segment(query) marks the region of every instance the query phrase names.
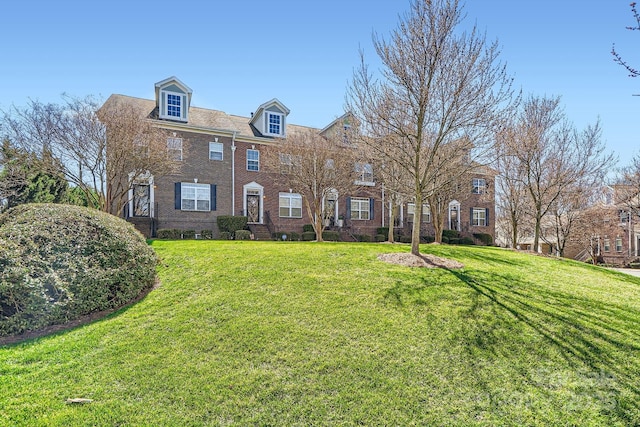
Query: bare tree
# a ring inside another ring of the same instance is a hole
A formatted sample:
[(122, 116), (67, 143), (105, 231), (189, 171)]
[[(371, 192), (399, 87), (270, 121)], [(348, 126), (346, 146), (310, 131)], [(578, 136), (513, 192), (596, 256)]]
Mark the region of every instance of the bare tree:
[[(511, 83), (503, 66), (497, 62), (499, 52), (497, 43), (488, 44), (475, 27), (468, 33), (456, 29), (463, 19), (459, 0), (413, 0), (409, 10), (387, 41), (374, 34), (373, 39), (376, 52), (382, 63), (379, 81), (370, 73), (361, 51), (361, 64), (355, 72), (347, 94), (347, 104), (362, 124), (364, 134), (368, 137), (365, 141), (371, 143), (392, 134), (393, 151), (374, 144), (369, 148), (381, 156), (390, 155), (411, 179), (412, 196), (416, 205), (416, 217), (421, 217), (423, 201), (456, 175), (466, 172), (452, 166), (450, 160), (460, 157), (480, 158), (491, 144), (502, 113), (512, 98)], [(414, 221), (411, 253), (419, 254), (420, 221)], [(447, 157), (439, 155), (442, 150), (447, 150)]]
[(119, 216), (128, 198), (128, 192), (135, 181), (150, 174), (157, 177), (176, 171), (180, 163), (167, 154), (167, 134), (145, 117), (148, 112), (139, 111), (133, 106), (119, 103), (111, 98), (101, 107), (98, 100), (90, 96), (81, 99), (65, 96), (62, 104), (46, 104), (31, 100), (26, 107), (14, 107), (3, 113), (0, 128), (3, 135), (19, 147), (32, 153), (48, 152), (63, 164), (65, 177), (74, 186), (81, 189), (90, 205)]
[(364, 162), (358, 155), (356, 147), (345, 143), (342, 135), (336, 134), (331, 134), (323, 136), (312, 130), (309, 130), (298, 134), (289, 136), (268, 147), (263, 154), (263, 161), (267, 170), (273, 173), (275, 182), (302, 196), (304, 207), (313, 226), (318, 241), (322, 241), (322, 233), (325, 228), (325, 221), (330, 214), (323, 206), (329, 196), (337, 196), (346, 194), (357, 188), (356, 183), (359, 175), (355, 167), (356, 160)]
[(498, 142), (497, 146), (496, 167), (499, 175), (496, 181), (497, 203), (497, 213), (499, 219), (508, 235), (506, 240), (509, 246), (516, 249), (525, 231), (526, 223), (530, 209), (530, 201), (528, 196), (524, 171), (518, 157), (505, 150), (509, 147), (506, 142), (514, 139), (515, 127), (506, 127), (498, 133), (497, 138)]
[[(640, 70), (634, 68), (628, 64), (616, 50), (614, 44), (611, 52), (614, 58), (614, 62), (624, 67), (629, 73), (629, 77), (636, 77), (640, 76)], [(635, 26), (627, 26), (626, 28), (630, 30), (640, 30), (640, 15), (636, 7), (636, 2), (630, 3), (631, 9), (633, 16), (636, 21), (637, 25)]]
[(512, 130), (501, 138), (502, 147), (501, 152), (505, 158), (511, 157), (517, 161), (515, 167), (520, 168), (519, 174), (526, 188), (531, 204), (534, 223), (534, 236), (533, 249), (538, 250), (540, 240), (542, 220), (562, 195), (566, 194), (578, 183), (590, 187), (595, 183), (603, 182), (604, 176), (615, 163), (616, 159), (611, 155), (604, 154), (605, 147), (601, 140), (601, 131), (598, 122), (579, 133), (566, 118), (561, 108), (559, 98), (541, 98), (532, 96), (525, 101), (521, 114)]

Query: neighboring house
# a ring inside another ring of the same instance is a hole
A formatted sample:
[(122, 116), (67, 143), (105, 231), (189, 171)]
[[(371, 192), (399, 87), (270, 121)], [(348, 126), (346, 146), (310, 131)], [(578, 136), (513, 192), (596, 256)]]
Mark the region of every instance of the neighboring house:
[[(128, 204), (121, 214), (147, 236), (155, 236), (158, 229), (173, 229), (201, 231), (210, 230), (217, 236), (217, 217), (221, 215), (241, 215), (247, 217), (255, 238), (266, 239), (276, 232), (301, 232), (304, 225), (310, 223), (300, 195), (275, 184), (272, 175), (264, 170), (261, 156), (266, 147), (278, 143), (278, 139), (294, 137), (303, 132), (316, 131), (322, 135), (331, 132), (346, 132), (345, 116), (340, 117), (320, 130), (288, 123), (290, 110), (276, 98), (262, 104), (248, 117), (231, 115), (221, 111), (191, 107), (192, 89), (175, 77), (171, 77), (155, 84), (155, 101), (113, 94), (105, 103), (116, 102), (135, 106), (159, 127), (168, 131), (167, 153), (183, 163), (178, 175), (159, 177), (148, 176), (136, 183), (131, 190)], [(334, 194), (325, 201), (325, 210), (330, 212), (327, 227), (341, 232), (344, 238), (352, 238), (360, 234), (374, 236), (379, 228), (389, 224), (389, 208), (381, 184), (375, 181), (375, 171), (369, 163), (353, 165), (361, 176), (357, 183), (359, 189), (352, 194)], [(493, 234), (494, 201), (482, 200), (482, 193), (492, 192), (493, 179), (480, 174), (470, 185), (469, 198), (451, 204), (449, 226), (468, 233), (479, 232)]]

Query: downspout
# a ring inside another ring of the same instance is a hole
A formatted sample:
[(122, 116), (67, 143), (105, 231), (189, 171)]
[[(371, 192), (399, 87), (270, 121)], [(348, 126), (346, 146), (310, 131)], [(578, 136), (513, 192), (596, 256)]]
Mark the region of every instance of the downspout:
[(381, 218), (382, 220), (381, 227), (385, 227), (385, 191), (384, 184), (382, 184), (381, 187), (381, 196), (382, 200), (381, 209)]
[(232, 135), (231, 146), (232, 157), (231, 158), (231, 215), (235, 217), (235, 160), (236, 144), (235, 146), (236, 131), (233, 131)]

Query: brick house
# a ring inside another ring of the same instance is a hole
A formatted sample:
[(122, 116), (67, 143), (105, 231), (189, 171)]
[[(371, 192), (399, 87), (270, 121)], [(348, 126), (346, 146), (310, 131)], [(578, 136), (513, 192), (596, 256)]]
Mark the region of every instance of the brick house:
[[(232, 115), (221, 111), (201, 108), (191, 106), (192, 89), (175, 77), (170, 77), (155, 84), (155, 100), (149, 100), (114, 94), (104, 103), (125, 103), (138, 109), (157, 126), (169, 132), (166, 151), (182, 163), (179, 174), (160, 177), (149, 177), (134, 184), (129, 193), (129, 202), (121, 214), (147, 236), (155, 236), (158, 229), (194, 230), (197, 234), (204, 230), (211, 230), (214, 237), (218, 235), (216, 219), (221, 215), (245, 215), (256, 238), (267, 239), (277, 232), (302, 232), (303, 226), (311, 222), (304, 209), (301, 195), (294, 193), (288, 188), (280, 188), (261, 163), (261, 152), (282, 138), (291, 138), (302, 132), (315, 131), (321, 134), (342, 128), (346, 114), (320, 130), (288, 123), (289, 110), (282, 102), (275, 98), (262, 104), (248, 117)], [(331, 212), (328, 228), (339, 232), (345, 240), (353, 239), (357, 235), (374, 236), (378, 228), (388, 225), (390, 206), (384, 195), (383, 186), (375, 180), (375, 172), (370, 164), (353, 165), (363, 175), (358, 189), (352, 194), (336, 195), (324, 203)], [(494, 234), (494, 200), (483, 196), (493, 193), (493, 177), (485, 170), (469, 181), (469, 195), (458, 201), (452, 201), (449, 206), (447, 227), (469, 234), (476, 232)], [(401, 210), (403, 216), (400, 222), (406, 229), (411, 220), (411, 204), (405, 204)], [(433, 232), (425, 216), (425, 233)]]

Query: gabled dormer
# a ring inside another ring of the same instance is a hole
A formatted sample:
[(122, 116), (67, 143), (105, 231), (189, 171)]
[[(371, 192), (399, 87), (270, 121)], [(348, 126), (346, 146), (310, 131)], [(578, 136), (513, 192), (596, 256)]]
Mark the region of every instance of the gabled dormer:
[(252, 116), (250, 123), (252, 125), (259, 131), (262, 136), (276, 137), (283, 138), (286, 136), (286, 118), (290, 111), (287, 107), (275, 98), (259, 106), (257, 110)]
[(174, 76), (172, 76), (155, 84), (155, 88), (156, 104), (158, 108), (158, 118), (163, 119), (187, 122), (192, 93), (191, 89)]
[(320, 135), (331, 138), (341, 139), (343, 143), (348, 144), (354, 142), (353, 134), (355, 131), (356, 120), (352, 113), (348, 112), (333, 121), (320, 131)]

